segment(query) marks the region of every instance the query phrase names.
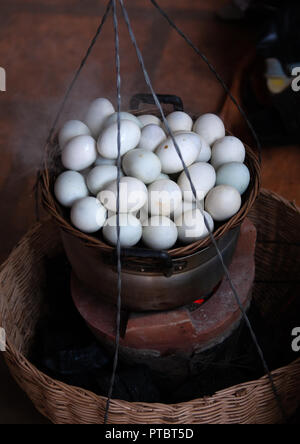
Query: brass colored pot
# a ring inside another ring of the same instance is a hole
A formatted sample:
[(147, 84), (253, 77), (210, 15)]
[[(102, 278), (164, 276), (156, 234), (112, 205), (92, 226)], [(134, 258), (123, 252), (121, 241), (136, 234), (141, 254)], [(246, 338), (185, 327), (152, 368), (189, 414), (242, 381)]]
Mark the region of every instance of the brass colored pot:
[[(214, 246), (210, 246), (194, 254), (177, 259), (171, 258), (167, 253), (141, 249), (127, 249), (122, 251), (122, 307), (138, 312), (173, 309), (193, 302), (210, 294), (219, 283), (224, 275), (222, 267)], [(65, 250), (74, 272), (78, 279), (88, 288), (99, 293), (99, 297), (115, 305), (117, 296), (117, 280), (116, 257), (101, 250), (87, 245), (84, 241), (62, 230), (61, 234)], [(239, 235), (240, 228), (238, 227), (229, 231), (217, 242), (224, 259), (225, 263), (228, 267), (234, 255)], [(132, 257), (139, 258), (136, 264), (132, 261)], [(129, 256), (131, 260), (127, 260)]]

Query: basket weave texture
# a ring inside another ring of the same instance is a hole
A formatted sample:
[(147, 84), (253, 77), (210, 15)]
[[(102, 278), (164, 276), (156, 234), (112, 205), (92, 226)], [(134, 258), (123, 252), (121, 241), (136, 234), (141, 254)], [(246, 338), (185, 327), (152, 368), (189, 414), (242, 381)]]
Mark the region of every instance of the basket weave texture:
[[(59, 227), (74, 236), (83, 240), (92, 247), (97, 248), (109, 253), (113, 252), (114, 248), (105, 242), (102, 236), (92, 236), (84, 233), (75, 228), (69, 220), (68, 212), (61, 207), (54, 196), (54, 184), (57, 177), (64, 169), (61, 163), (61, 151), (58, 145), (57, 136), (53, 141), (46, 146), (45, 153), (44, 169), (41, 178), (40, 183), (42, 194), (42, 201), (46, 210), (52, 217)], [(254, 204), (260, 190), (261, 172), (260, 164), (257, 155), (249, 146), (245, 146), (246, 150), (246, 154), (245, 163), (249, 169), (251, 178), (250, 184), (248, 189), (242, 197), (242, 205), (238, 213), (234, 215), (231, 219), (216, 228), (214, 235), (217, 240), (230, 230), (240, 225), (247, 216)], [(182, 257), (192, 254), (209, 245), (211, 241), (209, 237), (184, 246), (179, 246), (168, 251), (169, 255), (175, 258)], [(145, 111), (132, 112), (137, 115), (142, 115)], [(155, 109), (150, 112), (157, 115), (157, 110)]]
[[(0, 326), (6, 329), (8, 344), (4, 357), (13, 376), (19, 385), (27, 394), (38, 410), (55, 424), (103, 424), (106, 398), (52, 379), (41, 372), (28, 361), (26, 357), (34, 334), (36, 323), (44, 307), (45, 257), (56, 256), (62, 248), (56, 228), (50, 221), (35, 226), (21, 241), (1, 268), (0, 275)], [(113, 424), (271, 424), (279, 422), (281, 418), (268, 378), (264, 377), (258, 380), (242, 384), (217, 392), (214, 396), (173, 405), (137, 403), (131, 403), (120, 400), (112, 400), (108, 422)], [(287, 285), (292, 285), (299, 270), (299, 232), (300, 212), (297, 207), (276, 195), (263, 190), (250, 215), (258, 230), (258, 239), (256, 257), (256, 269), (258, 280), (263, 277), (266, 282), (269, 276), (274, 276), (274, 267), (286, 276)], [(273, 372), (275, 382), (288, 414), (293, 414), (300, 402), (300, 358), (292, 363)], [(274, 318), (280, 318), (280, 312), (276, 313), (280, 300), (286, 296), (281, 286), (261, 284), (255, 286), (254, 295), (262, 312), (274, 311)]]

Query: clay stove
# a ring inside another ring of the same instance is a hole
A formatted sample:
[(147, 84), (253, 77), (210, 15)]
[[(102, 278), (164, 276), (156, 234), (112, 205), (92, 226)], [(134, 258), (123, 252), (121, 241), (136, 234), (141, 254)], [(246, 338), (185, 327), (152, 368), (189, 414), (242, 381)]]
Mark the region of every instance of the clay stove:
[[(206, 300), (196, 301), (191, 305), (168, 311), (137, 313), (129, 313), (123, 312), (120, 348), (120, 358), (132, 363), (143, 363), (159, 374), (167, 372), (169, 377), (185, 378), (190, 371), (192, 367), (197, 365), (197, 361), (201, 353), (220, 344), (233, 333), (240, 323), (241, 319), (241, 313), (232, 293), (228, 281), (224, 278), (212, 295), (208, 295)], [(102, 301), (99, 295), (87, 290), (73, 275), (72, 280), (72, 293), (74, 302), (79, 312), (98, 340), (110, 350), (114, 349), (115, 338), (116, 308)], [(246, 309), (250, 306), (255, 270), (254, 254), (255, 252), (256, 228), (247, 218), (241, 228), (241, 232), (234, 258), (230, 266), (230, 273), (242, 303)]]

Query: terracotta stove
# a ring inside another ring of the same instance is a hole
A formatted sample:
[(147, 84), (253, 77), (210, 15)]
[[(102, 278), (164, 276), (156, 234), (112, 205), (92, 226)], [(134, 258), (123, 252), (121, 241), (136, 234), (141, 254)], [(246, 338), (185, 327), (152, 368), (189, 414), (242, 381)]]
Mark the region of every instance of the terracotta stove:
[[(120, 347), (120, 357), (128, 362), (135, 363), (142, 363), (148, 366), (154, 371), (162, 374), (168, 371), (168, 377), (183, 378), (190, 372), (192, 367), (197, 365), (197, 361), (202, 353), (220, 344), (233, 333), (240, 323), (241, 319), (241, 314), (230, 288), (228, 281), (224, 278), (215, 291), (204, 300), (196, 301), (192, 304), (177, 309), (157, 312), (134, 313), (122, 312), (122, 323)], [(101, 343), (112, 351), (114, 347), (116, 318), (116, 308), (102, 301), (100, 296), (86, 289), (73, 274), (72, 279), (72, 292), (74, 303), (90, 329)], [(243, 305), (246, 309), (250, 306), (255, 270), (255, 264), (254, 255), (255, 251), (256, 231), (254, 225), (247, 219), (241, 227), (241, 232), (234, 258), (230, 267), (230, 273)]]

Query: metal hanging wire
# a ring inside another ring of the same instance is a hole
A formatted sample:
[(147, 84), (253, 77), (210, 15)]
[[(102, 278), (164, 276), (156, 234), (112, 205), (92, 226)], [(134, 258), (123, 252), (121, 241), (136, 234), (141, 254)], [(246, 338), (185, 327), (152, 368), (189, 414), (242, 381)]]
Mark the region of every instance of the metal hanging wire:
[(70, 95), (80, 75), (82, 70), (86, 63), (100, 35), (102, 31), (104, 25), (109, 15), (112, 5), (112, 0), (110, 0), (108, 3), (100, 24), (87, 50), (85, 55), (80, 64), (71, 82), (61, 103), (47, 139), (47, 143), (51, 142), (51, 140), (57, 125)]
[(118, 132), (117, 136), (118, 156), (117, 165), (118, 169), (117, 178), (117, 200), (116, 204), (117, 214), (117, 272), (118, 277), (117, 288), (117, 313), (116, 326), (115, 349), (112, 374), (109, 389), (104, 419), (104, 424), (106, 424), (108, 420), (109, 409), (114, 387), (119, 355), (120, 339), (121, 306), (122, 304), (121, 296), (122, 286), (122, 272), (121, 253), (120, 230), (120, 191), (121, 169), (121, 121), (120, 117), (121, 107), (121, 84), (120, 61), (119, 33), (116, 0), (113, 0), (112, 4), (113, 8), (113, 18), (115, 38), (115, 51), (116, 73), (117, 83), (116, 87), (117, 91), (117, 122)]
[[(49, 132), (46, 140), (45, 147), (52, 141), (53, 136), (62, 114), (65, 108), (65, 106), (78, 79), (98, 39), (102, 31), (104, 25), (109, 15), (112, 5), (112, 0), (109, 0), (106, 9), (102, 18), (99, 26), (95, 34), (92, 39), (87, 51), (73, 77), (60, 104)], [(34, 193), (35, 197), (35, 208), (36, 218), (39, 222), (40, 217), (39, 208), (39, 185), (41, 178), (42, 173), (41, 170), (38, 170), (37, 175), (36, 182), (33, 188)], [(44, 148), (43, 152), (46, 150)]]
[[(218, 246), (210, 227), (209, 222), (202, 208), (194, 185), (187, 167), (185, 163), (179, 147), (169, 125), (162, 107), (154, 90), (144, 62), (144, 60), (131, 25), (128, 13), (123, 0), (119, 0), (130, 37), (136, 52), (146, 83), (150, 90), (156, 105), (160, 113), (168, 133), (172, 140), (177, 153), (182, 163), (183, 168), (190, 184), (197, 206), (201, 212), (211, 240), (216, 250), (219, 259), (230, 285), (233, 294), (247, 326), (260, 358), (264, 369), (269, 379), (271, 386), (273, 392), (284, 421), (287, 419), (283, 405), (274, 380), (256, 336), (246, 312), (242, 304), (228, 269), (225, 264), (222, 254)], [(260, 156), (260, 150), (261, 146), (258, 138), (251, 124), (247, 118), (246, 114), (231, 94), (225, 83), (221, 77), (208, 61), (207, 59), (192, 43), (173, 23), (168, 17), (166, 13), (159, 8), (159, 9), (172, 25), (185, 39), (208, 64), (217, 78), (236, 105), (243, 116), (256, 139)], [(119, 340), (119, 334), (116, 343), (116, 349), (112, 379), (112, 384), (115, 379), (118, 358)], [(115, 29), (117, 28), (117, 21), (116, 0), (113, 0), (114, 19)], [(119, 321), (121, 306), (121, 294), (118, 294), (118, 305), (117, 324)], [(118, 35), (116, 35), (116, 60), (119, 61), (119, 48)], [(108, 413), (110, 400), (110, 396), (108, 396), (105, 420), (105, 424), (108, 419)], [(118, 88), (120, 84), (120, 70), (119, 72), (120, 65), (117, 66)], [(121, 260), (121, 249), (118, 253), (118, 264)], [(109, 394), (112, 395), (114, 386), (110, 385)], [(150, 0), (157, 8), (158, 6), (155, 1)], [(120, 177), (118, 180), (118, 190), (120, 185)], [(120, 99), (118, 95), (118, 107), (120, 103)], [(119, 225), (117, 220), (118, 231), (119, 236)], [(120, 132), (120, 127), (118, 124), (118, 132)], [(118, 121), (120, 119), (118, 110)], [(121, 135), (118, 134), (118, 141)]]
[(240, 105), (232, 94), (226, 83), (217, 71), (214, 66), (210, 63), (208, 59), (195, 45), (190, 39), (175, 23), (169, 16), (159, 5), (155, 0), (150, 0), (151, 2), (160, 13), (167, 21), (169, 24), (203, 60), (221, 85), (226, 93), (234, 104), (246, 122), (247, 125), (250, 130), (255, 141), (257, 146), (260, 164), (261, 162), (261, 152), (262, 150), (260, 141), (258, 136), (244, 109)]
[[(117, 111), (118, 133), (118, 147), (117, 208), (117, 269), (118, 273), (117, 296), (116, 343), (112, 373), (106, 406), (104, 421), (105, 425), (108, 421), (109, 409), (114, 387), (118, 361), (120, 341), (120, 332), (122, 277), (121, 248), (120, 239), (120, 201), (121, 157), (121, 121), (120, 117), (121, 107), (121, 83), (120, 60), (119, 35), (116, 0), (109, 0), (106, 9), (96, 33), (92, 40), (82, 61), (72, 80), (60, 105), (48, 135), (46, 144), (50, 143), (67, 101), (86, 62), (100, 35), (111, 9), (113, 10), (113, 17), (115, 37), (115, 56), (117, 84)], [(245, 310), (241, 303), (238, 295), (215, 239), (197, 196), (197, 193), (179, 147), (169, 126), (162, 107), (154, 90), (149, 76), (145, 66), (143, 57), (136, 40), (125, 5), (123, 0), (119, 0), (123, 15), (128, 28), (131, 40), (135, 48), (139, 62), (141, 66), (145, 80), (152, 94), (156, 105), (159, 110), (167, 130), (173, 142), (177, 153), (181, 161), (189, 182), (198, 207), (202, 213), (206, 227), (212, 242), (215, 247), (225, 274), (230, 284), (233, 294), (240, 309), (262, 362), (264, 368), (269, 378), (273, 392), (284, 420), (286, 420), (286, 414), (271, 373), (265, 359)], [(168, 22), (184, 39), (204, 61), (209, 67), (223, 87), (244, 118), (255, 139), (259, 152), (259, 156), (261, 159), (261, 145), (253, 127), (247, 117), (244, 111), (232, 95), (221, 77), (210, 63), (207, 58), (175, 24), (163, 9), (159, 6), (155, 0), (150, 0)]]

